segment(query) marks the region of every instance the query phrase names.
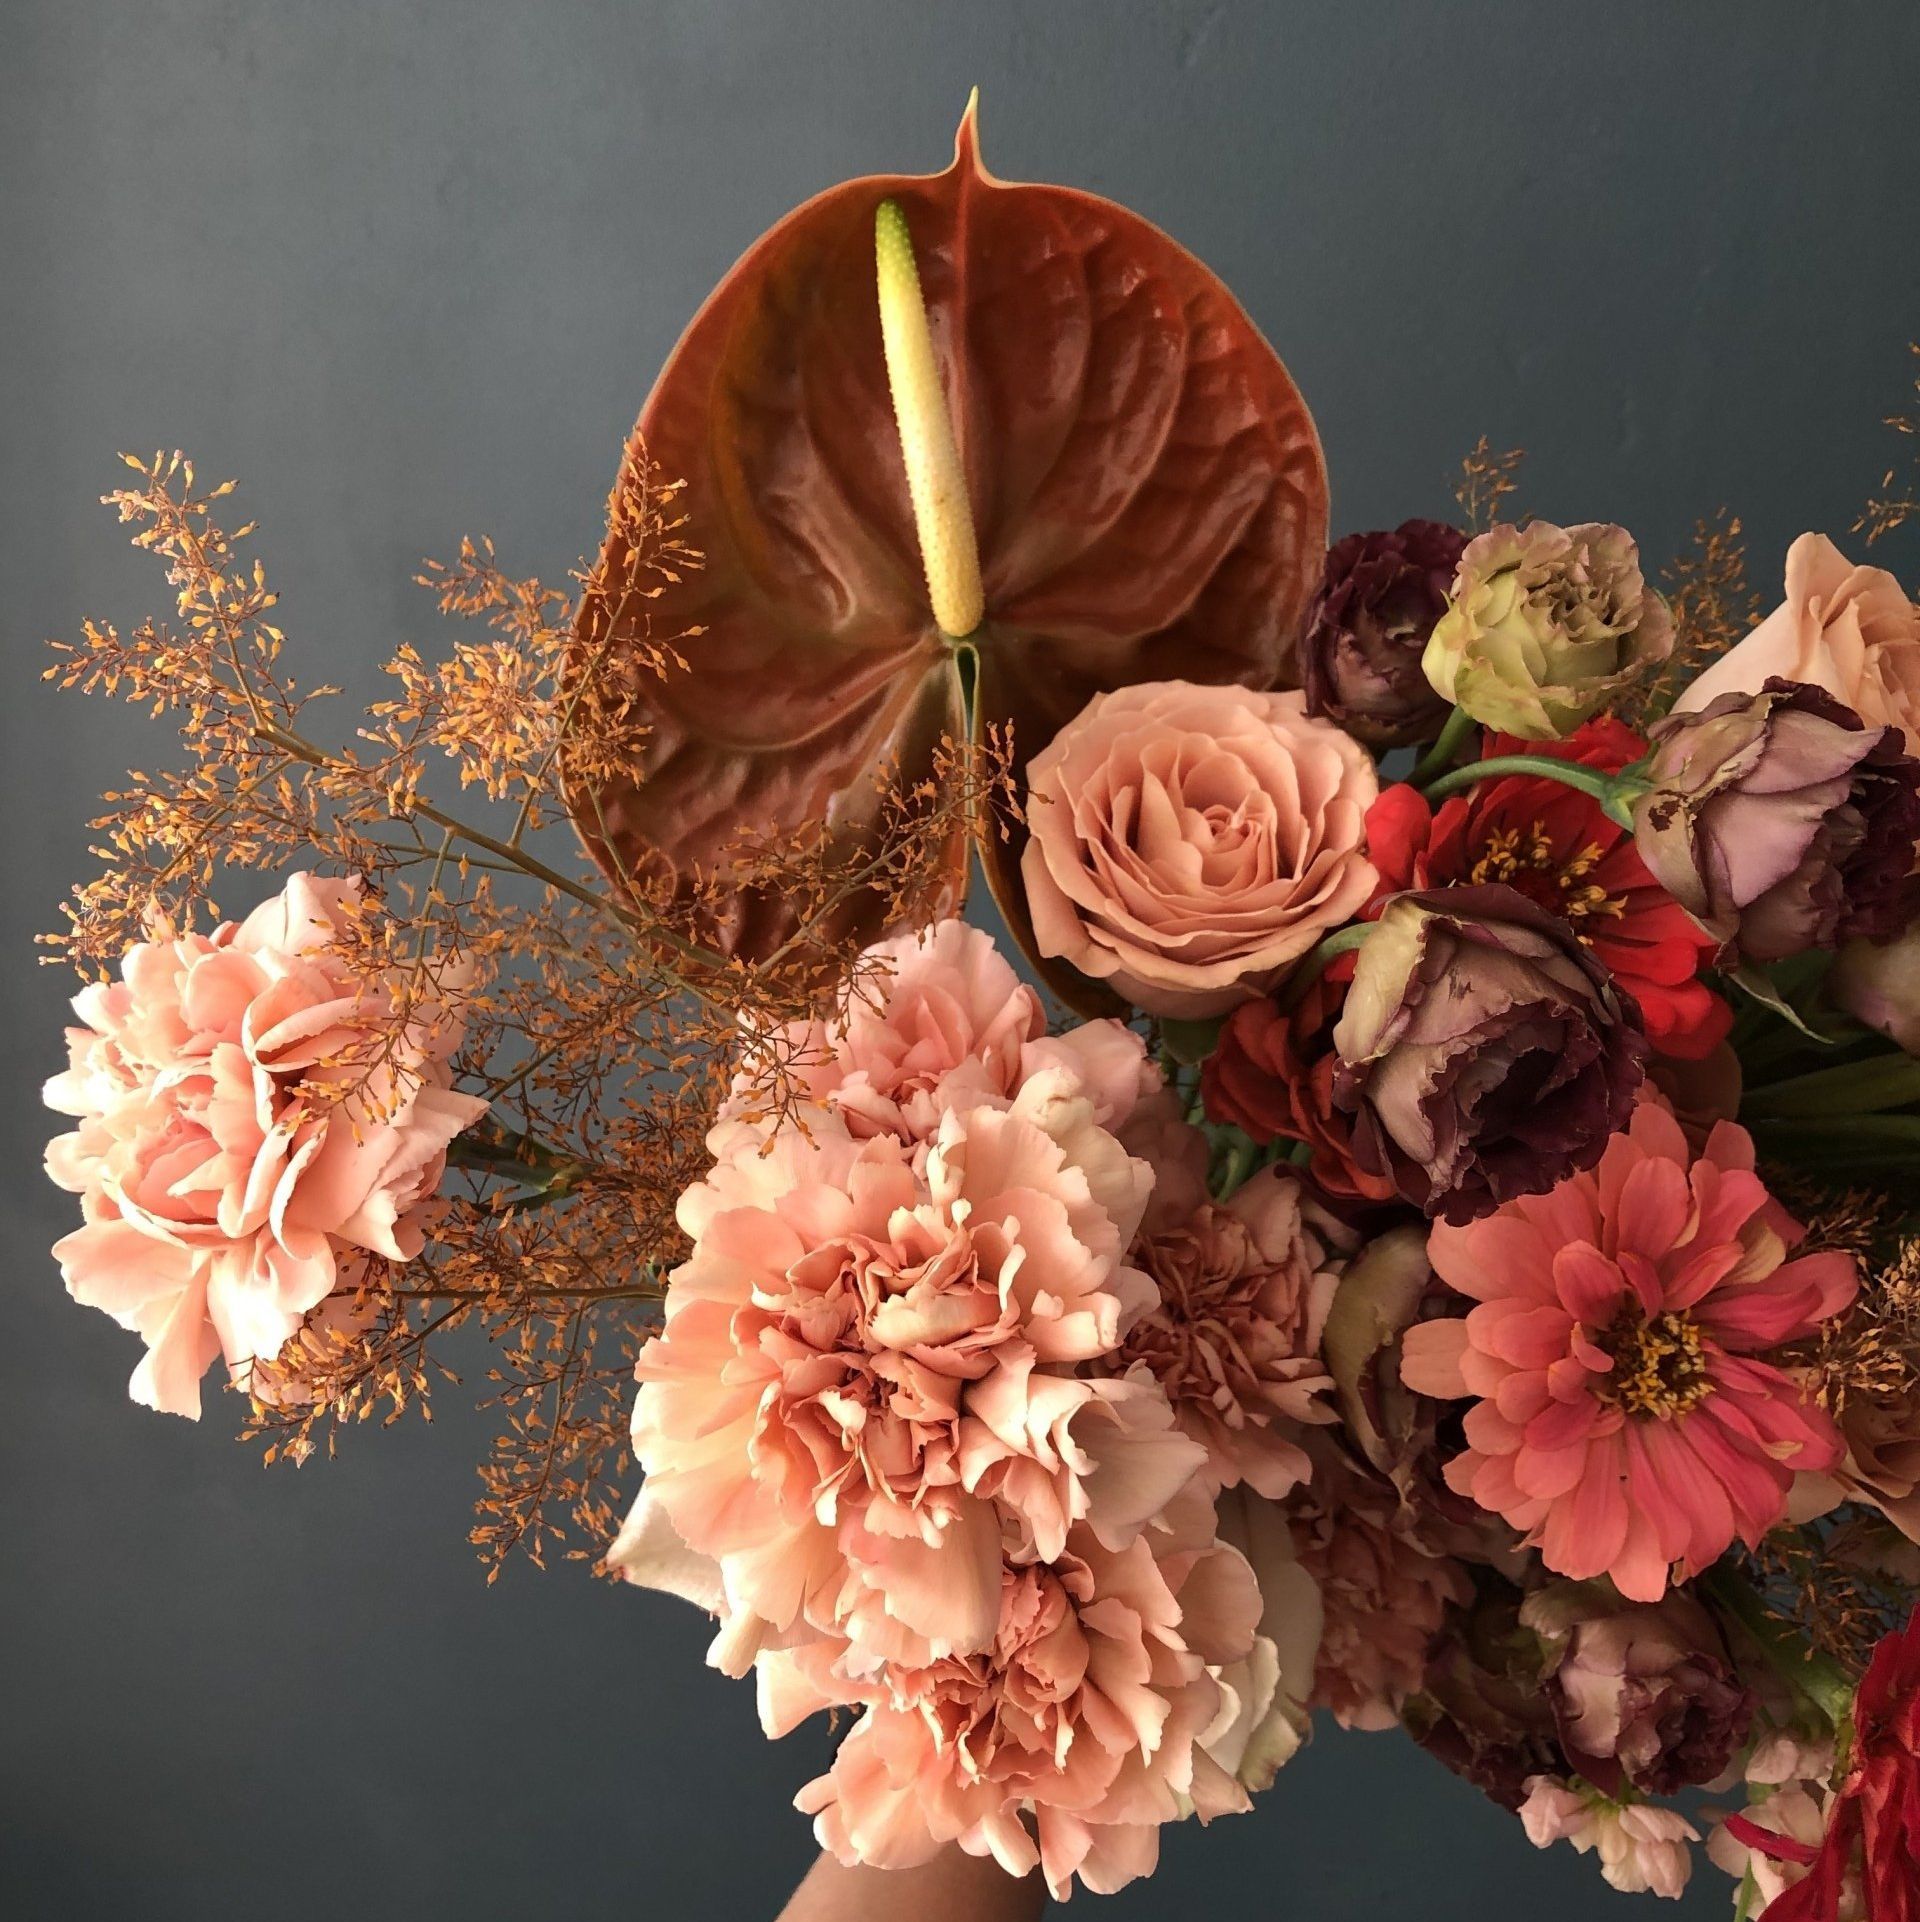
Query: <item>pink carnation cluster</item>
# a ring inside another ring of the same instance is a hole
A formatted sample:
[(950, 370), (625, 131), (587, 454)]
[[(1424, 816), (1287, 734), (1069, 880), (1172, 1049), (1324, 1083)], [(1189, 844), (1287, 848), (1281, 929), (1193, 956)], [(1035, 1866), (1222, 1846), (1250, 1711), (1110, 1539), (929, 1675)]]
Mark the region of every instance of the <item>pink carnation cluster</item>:
[(270, 1363), (313, 1311), (360, 1273), (365, 1255), (401, 1262), (418, 1253), (451, 1140), (485, 1113), (487, 1103), (452, 1090), (448, 1059), (460, 1036), (456, 1012), (443, 1004), (398, 1015), (394, 984), (363, 977), (331, 944), (362, 896), (360, 882), (298, 874), (240, 924), (140, 944), (127, 953), (119, 981), (91, 984), (76, 997), (68, 1069), (46, 1084), (47, 1105), (79, 1122), (48, 1148), (50, 1176), (81, 1199), (85, 1223), (54, 1248), (71, 1295), (140, 1334), (148, 1350), (130, 1382), (133, 1399), (165, 1412), (199, 1416), (202, 1376), (217, 1357), (243, 1379), (256, 1361)]
[[(1246, 1806), (1245, 1790), (1208, 1747), (1238, 1756), (1267, 1717), (1293, 1713), (1261, 1626), (1262, 1591), (1246, 1558), (1218, 1538), (1204, 1479), (1209, 1454), (1131, 1339), (1160, 1311), (1156, 1283), (1129, 1259), (1155, 1179), (1124, 1137), (1155, 1120), (1157, 1079), (1136, 1036), (1108, 1021), (1047, 1039), (1042, 1008), (981, 933), (952, 922), (876, 952), (878, 970), (837, 1022), (777, 1037), (812, 1097), (803, 1125), (755, 1119), (741, 1099), (713, 1131), (714, 1167), (679, 1207), (693, 1251), (670, 1279), (663, 1330), (641, 1355), (633, 1431), (647, 1486), (611, 1558), (631, 1578), (701, 1599), (721, 1620), (712, 1660), (732, 1673), (759, 1665), (765, 1721), (776, 1733), (815, 1709), (854, 1703), (865, 1710), (832, 1772), (803, 1793), (823, 1843), (845, 1859), (908, 1865), (955, 1841), (1021, 1872), (1038, 1861), (1051, 1888), (1115, 1886), (1151, 1866), (1160, 1822)], [(1313, 1263), (1282, 1203), (1257, 1282), (1290, 1331), (1313, 1317)], [(1275, 1407), (1308, 1411), (1292, 1362), (1273, 1372)]]

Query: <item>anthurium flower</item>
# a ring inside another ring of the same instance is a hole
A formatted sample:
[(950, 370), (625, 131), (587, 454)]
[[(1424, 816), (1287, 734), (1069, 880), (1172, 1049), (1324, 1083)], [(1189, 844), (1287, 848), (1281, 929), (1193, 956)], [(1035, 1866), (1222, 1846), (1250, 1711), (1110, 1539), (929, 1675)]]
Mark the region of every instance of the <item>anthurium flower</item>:
[[(576, 666), (654, 634), (684, 634), (685, 672), (634, 673), (629, 691), (651, 732), (638, 767), (572, 796), (586, 842), (613, 874), (686, 890), (695, 871), (724, 873), (742, 832), (782, 837), (819, 825), (850, 860), (872, 844), (883, 794), (927, 779), (941, 738), (966, 736), (963, 689), (972, 675), (974, 732), (1012, 724), (1016, 760), (1030, 758), (1096, 693), (1145, 680), (1294, 684), (1296, 636), (1325, 551), (1326, 482), (1313, 422), (1286, 370), (1220, 281), (1174, 241), (1125, 208), (1070, 188), (1004, 183), (985, 171), (970, 110), (945, 173), (848, 181), (806, 203), (755, 242), (690, 324), (643, 409), (629, 457), (686, 482), (684, 537), (705, 561), (649, 598), (629, 592), (624, 536), (616, 526), (578, 625)], [(876, 287), (875, 212), (893, 201), (909, 235), (977, 541), (985, 613), (960, 649), (931, 607), (889, 383)], [(905, 903), (876, 888), (849, 903), (835, 931), (860, 939), (932, 918), (962, 890), (967, 848), (956, 834), (936, 883)], [(714, 938), (743, 955), (762, 954), (792, 931), (793, 903), (739, 891)], [(1017, 834), (985, 846), (994, 893), (1017, 932), (1025, 922)]]

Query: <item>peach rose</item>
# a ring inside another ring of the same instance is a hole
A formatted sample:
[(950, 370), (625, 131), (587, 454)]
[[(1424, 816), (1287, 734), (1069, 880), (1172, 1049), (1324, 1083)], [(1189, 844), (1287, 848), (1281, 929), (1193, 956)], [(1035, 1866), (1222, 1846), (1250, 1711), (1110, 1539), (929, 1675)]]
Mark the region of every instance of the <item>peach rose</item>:
[(1870, 727), (1892, 725), (1904, 732), (1906, 752), (1920, 756), (1920, 613), (1894, 575), (1878, 568), (1851, 565), (1828, 537), (1806, 532), (1787, 552), (1784, 602), (1736, 646), (1687, 687), (1676, 702), (1676, 711), (1699, 710), (1724, 693), (1756, 694), (1771, 676), (1818, 685), (1855, 710)]
[(1218, 1014), (1261, 993), (1327, 932), (1351, 920), (1374, 889), (1377, 875), (1362, 853), (1364, 815), (1379, 791), (1376, 770), (1368, 753), (1338, 727), (1306, 715), (1304, 695), (1175, 682), (1140, 684), (1097, 696), (1028, 766), (1030, 839), (1021, 870), (1040, 953), (1061, 958), (1151, 1013), (1189, 1018)]
[(310, 1312), (360, 1270), (357, 1254), (402, 1261), (417, 1255), (450, 1140), (486, 1113), (486, 1102), (452, 1091), (448, 1061), (461, 1032), (456, 1010), (415, 1005), (401, 1019), (396, 985), (364, 977), (331, 945), (342, 922), (357, 910), (361, 883), (297, 873), (240, 925), (138, 944), (124, 958), (120, 981), (90, 985), (74, 1001), (81, 1025), (68, 1030), (70, 1067), (45, 1087), (47, 1105), (80, 1121), (47, 1150), (49, 1176), (82, 1199), (84, 1225), (54, 1247), (71, 1295), (140, 1334), (149, 1348), (130, 1384), (134, 1399), (162, 1411), (199, 1416), (201, 1376), (218, 1356), (236, 1372), (277, 1355)]

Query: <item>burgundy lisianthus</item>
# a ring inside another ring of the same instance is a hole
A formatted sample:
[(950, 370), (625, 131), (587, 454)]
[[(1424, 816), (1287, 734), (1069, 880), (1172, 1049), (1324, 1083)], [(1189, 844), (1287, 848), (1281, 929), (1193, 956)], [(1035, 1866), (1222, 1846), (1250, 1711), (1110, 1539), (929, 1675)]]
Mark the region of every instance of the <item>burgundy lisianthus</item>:
[[(1710, 1053), (1728, 1032), (1732, 1010), (1697, 977), (1716, 944), (1650, 873), (1629, 832), (1608, 816), (1595, 798), (1548, 778), (1522, 775), (1488, 780), (1434, 808), (1411, 784), (1386, 789), (1367, 816), (1369, 854), (1382, 878), (1381, 900), (1406, 889), (1503, 882), (1565, 920), (1639, 1006), (1650, 1042), (1658, 1052), (1696, 1060)], [(1496, 734), (1484, 746), (1488, 758), (1532, 751), (1612, 773), (1642, 758), (1646, 743), (1618, 720), (1591, 720), (1564, 742), (1531, 743)]]
[(1627, 1788), (1663, 1797), (1712, 1780), (1724, 1771), (1746, 1734), (1755, 1705), (1753, 1693), (1736, 1675), (1723, 1638), (1711, 1615), (1688, 1594), (1674, 1589), (1656, 1605), (1626, 1603), (1606, 1584), (1555, 1583), (1529, 1594), (1520, 1619), (1543, 1637), (1556, 1662), (1548, 1692), (1557, 1715), (1562, 1746), (1582, 1778), (1616, 1798)]
[(1202, 1073), (1203, 1098), (1209, 1118), (1239, 1127), (1261, 1146), (1280, 1140), (1306, 1143), (1313, 1151), (1309, 1171), (1315, 1186), (1332, 1201), (1376, 1203), (1390, 1199), (1396, 1190), (1390, 1176), (1360, 1168), (1352, 1154), (1353, 1121), (1333, 1101), (1333, 1083), (1337, 1062), (1331, 1039), (1353, 971), (1352, 956), (1341, 956), (1286, 1010), (1271, 998), (1245, 1004), (1230, 1016)]
[(1726, 1827), (1741, 1842), (1768, 1858), (1807, 1867), (1808, 1875), (1778, 1896), (1765, 1912), (1765, 1922), (1839, 1922), (1851, 1872), (1857, 1872), (1870, 1922), (1920, 1922), (1920, 1611), (1904, 1627), (1880, 1641), (1854, 1703), (1851, 1763), (1818, 1846), (1772, 1830), (1749, 1814), (1730, 1817)]
[(1422, 655), (1435, 624), (1444, 612), (1466, 535), (1444, 523), (1414, 518), (1394, 529), (1348, 535), (1328, 551), (1321, 585), (1309, 609), (1300, 653), (1308, 711), (1377, 746), (1407, 745), (1436, 735), (1449, 714), (1449, 704), (1436, 693), (1422, 669)]
[(1520, 1590), (1484, 1569), (1476, 1572), (1478, 1591), (1471, 1602), (1450, 1608), (1430, 1649), (1422, 1688), (1402, 1705), (1401, 1720), (1416, 1742), (1447, 1767), (1508, 1811), (1518, 1811), (1536, 1778), (1570, 1773), (1559, 1743), (1555, 1715), (1544, 1688), (1545, 1653), (1538, 1636), (1519, 1622)]
[(1672, 715), (1653, 729), (1652, 788), (1634, 806), (1635, 838), (1648, 868), (1700, 924), (1721, 942), (1726, 959), (1764, 964), (1852, 939), (1891, 940), (1913, 919), (1917, 903), (1911, 877), (1920, 829), (1920, 763), (1904, 752), (1897, 727), (1871, 727), (1821, 687), (1772, 678), (1757, 695), (1725, 693), (1700, 710)]
[(1644, 1073), (1647, 1045), (1638, 1009), (1565, 922), (1504, 884), (1407, 892), (1390, 901), (1364, 943), (1333, 1041), (1341, 1062), (1333, 1078), (1334, 1103), (1355, 1116), (1353, 1154), (1358, 1167), (1391, 1176), (1400, 1195), (1429, 1215), (1464, 1224), (1518, 1195), (1540, 1193), (1598, 1160), (1610, 1135), (1625, 1124)]

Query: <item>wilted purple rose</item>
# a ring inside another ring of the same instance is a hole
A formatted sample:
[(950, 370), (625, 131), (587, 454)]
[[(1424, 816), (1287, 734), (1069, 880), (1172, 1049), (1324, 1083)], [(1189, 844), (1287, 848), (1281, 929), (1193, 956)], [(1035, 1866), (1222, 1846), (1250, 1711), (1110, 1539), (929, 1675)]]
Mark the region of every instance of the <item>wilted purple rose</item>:
[(1652, 873), (1701, 925), (1722, 941), (1725, 960), (1765, 964), (1857, 937), (1885, 941), (1902, 931), (1920, 906), (1911, 877), (1920, 829), (1920, 763), (1904, 753), (1898, 728), (1865, 726), (1858, 715), (1820, 687), (1772, 678), (1757, 695), (1724, 694), (1699, 711), (1672, 715), (1652, 729), (1651, 789), (1634, 804), (1636, 845)]
[(1450, 708), (1430, 684), (1421, 665), (1426, 643), (1445, 608), (1466, 535), (1440, 522), (1412, 518), (1395, 529), (1348, 535), (1328, 551), (1321, 585), (1309, 610), (1302, 646), (1303, 679), (1309, 712), (1376, 746), (1407, 745), (1437, 735)]
[(1753, 1692), (1739, 1679), (1716, 1621), (1693, 1597), (1674, 1589), (1657, 1605), (1628, 1604), (1603, 1584), (1555, 1583), (1528, 1596), (1520, 1620), (1541, 1635), (1553, 1664), (1548, 1693), (1556, 1714), (1562, 1747), (1580, 1775), (1611, 1795), (1626, 1787), (1662, 1797), (1721, 1775), (1745, 1737), (1755, 1707)]
[(1545, 1192), (1570, 1173), (1591, 1166), (1630, 1113), (1649, 1052), (1637, 1008), (1564, 921), (1504, 885), (1403, 893), (1389, 902), (1361, 949), (1334, 1043), (1339, 1059), (1332, 1092), (1338, 1106), (1356, 1115), (1353, 1151), (1359, 1165), (1391, 1175), (1400, 1194), (1429, 1215), (1464, 1224), (1517, 1195)]

